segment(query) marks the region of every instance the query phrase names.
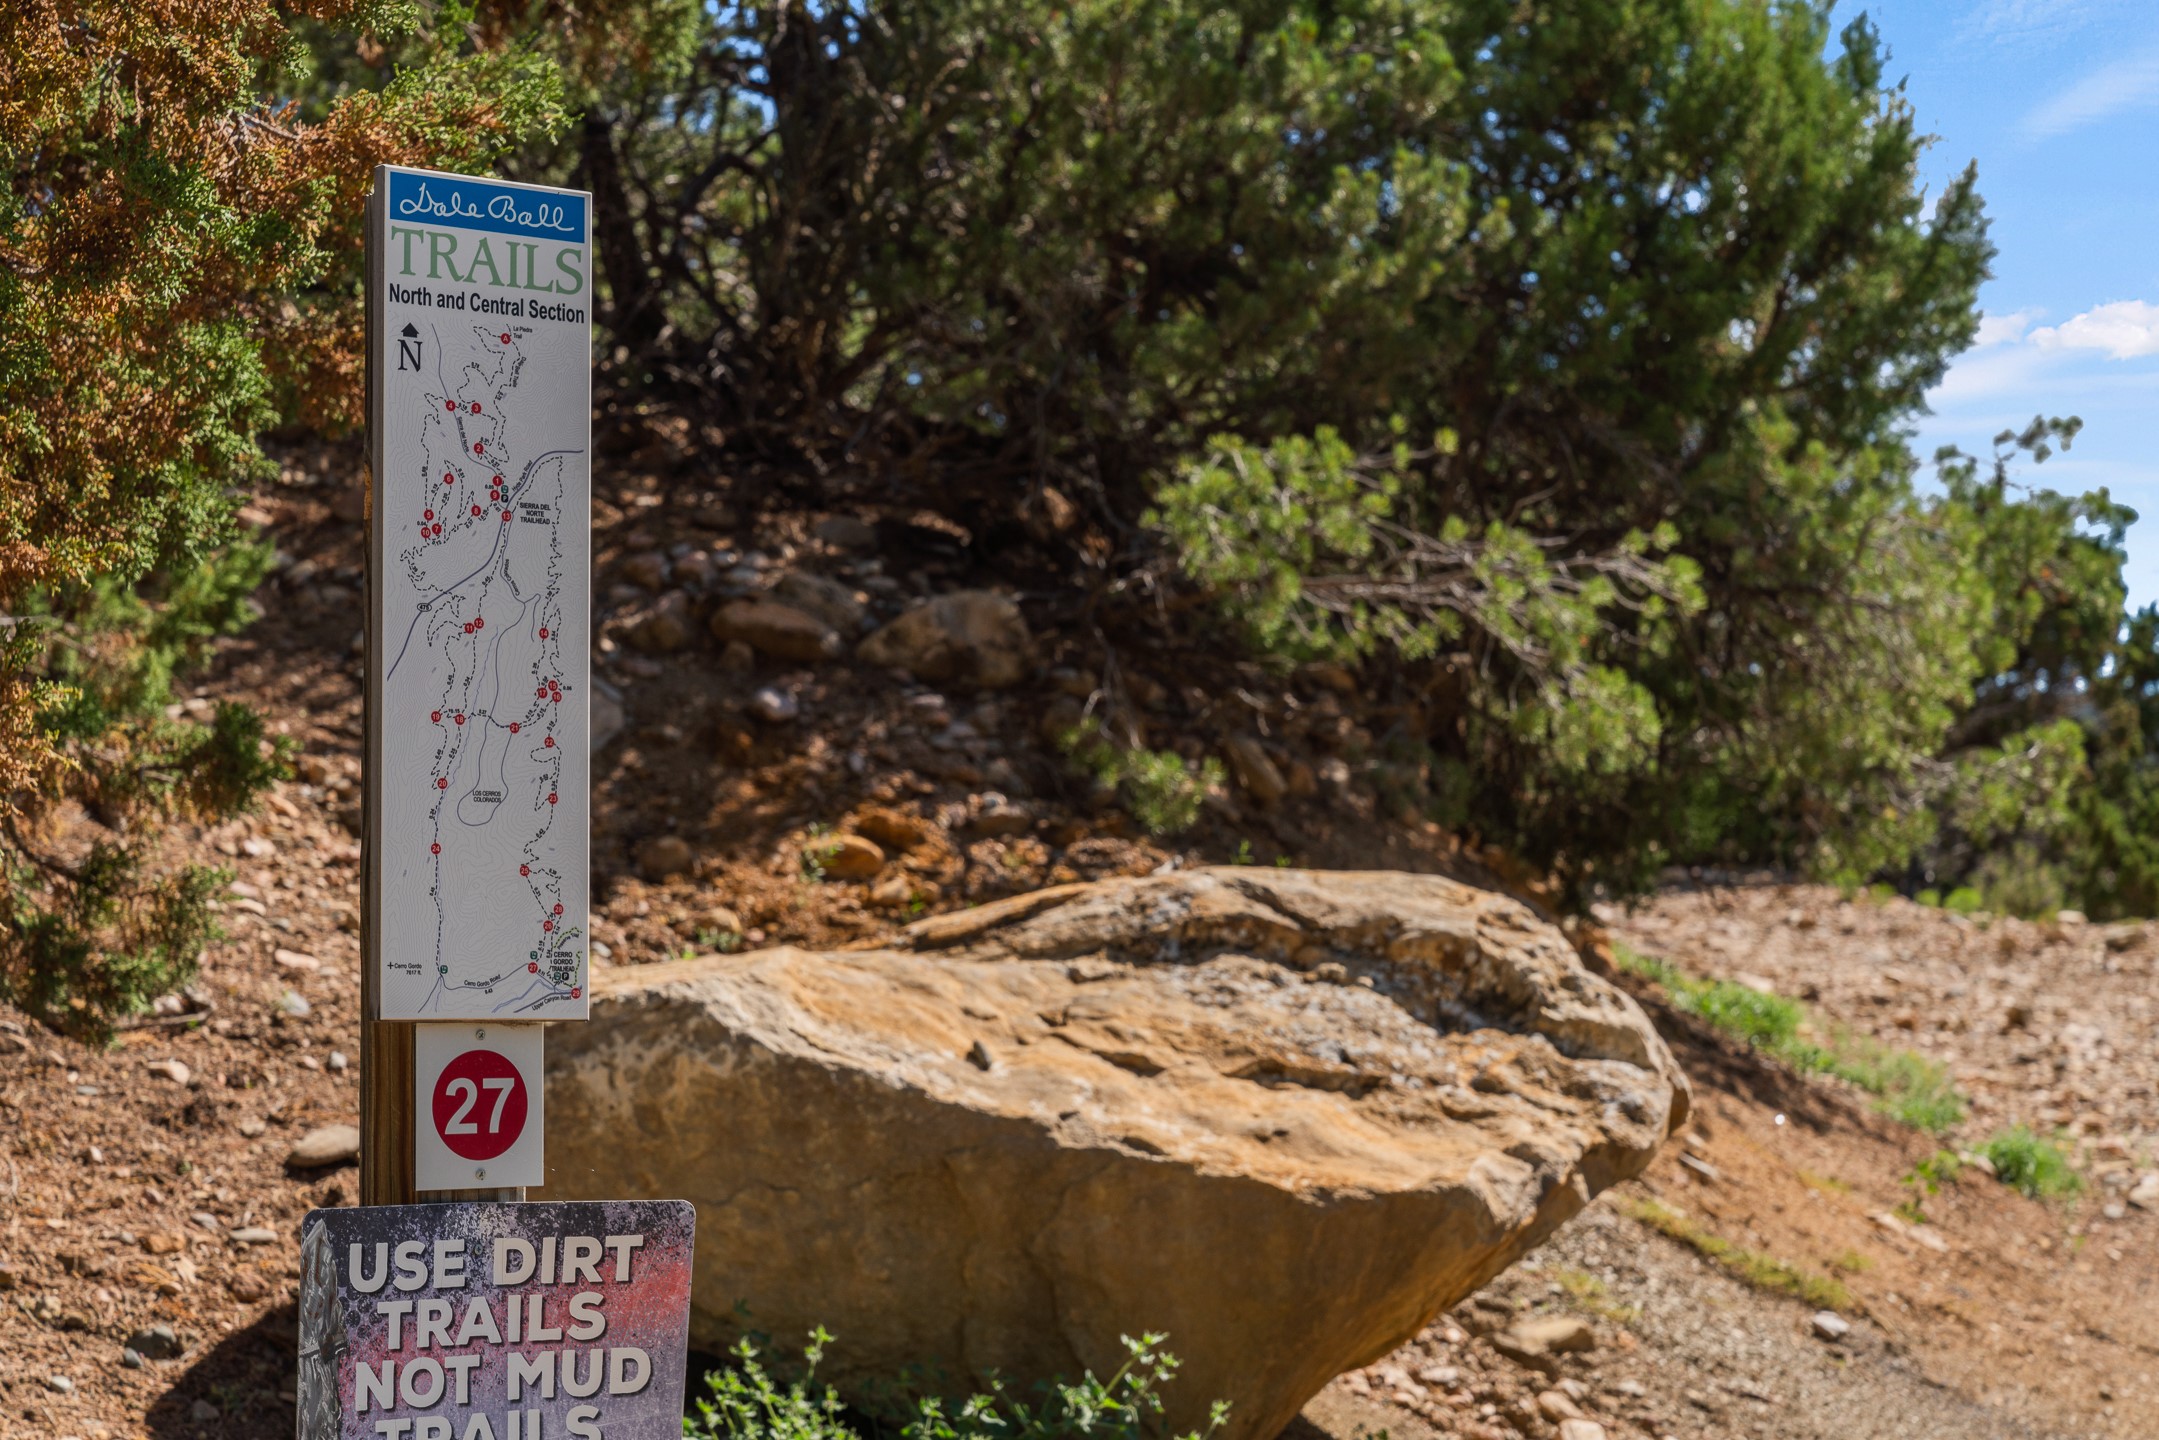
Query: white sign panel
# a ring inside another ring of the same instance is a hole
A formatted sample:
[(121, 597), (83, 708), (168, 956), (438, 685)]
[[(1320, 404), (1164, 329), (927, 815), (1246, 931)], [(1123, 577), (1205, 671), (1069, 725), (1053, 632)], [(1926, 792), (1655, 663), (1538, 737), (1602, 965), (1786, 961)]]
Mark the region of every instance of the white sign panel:
[(544, 1143), (543, 1024), (527, 1023), (429, 1023), (415, 1026), (416, 1188), (421, 1191), (534, 1186), (544, 1183)]
[(577, 1019), (586, 1015), (590, 540), (590, 200), (584, 193), (379, 166), (369, 208), (370, 436), (373, 480), (369, 650), (369, 894), (376, 1019)]

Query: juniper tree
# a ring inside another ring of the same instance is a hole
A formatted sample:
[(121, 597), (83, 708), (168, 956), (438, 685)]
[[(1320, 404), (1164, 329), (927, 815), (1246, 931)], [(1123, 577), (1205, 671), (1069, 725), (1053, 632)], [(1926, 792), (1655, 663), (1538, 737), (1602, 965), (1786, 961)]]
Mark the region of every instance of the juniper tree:
[[(459, 14), (364, 0), (242, 0), (214, 7), (147, 0), (27, 0), (0, 11), (0, 318), (0, 905), (0, 997), (89, 1036), (190, 976), (209, 937), (214, 871), (170, 862), (157, 844), (160, 827), (178, 817), (212, 821), (249, 807), (283, 767), (257, 716), (231, 704), (198, 721), (175, 708), (174, 678), (206, 660), (213, 640), (246, 624), (271, 552), (236, 520), (237, 489), (259, 473), (258, 431), (283, 412), (331, 422), (357, 414), (359, 204), (377, 160), (472, 167), (562, 120), (551, 69), (524, 51), (471, 45)], [(415, 35), (421, 63), (375, 86), (352, 88), (306, 115), (291, 100), (312, 85), (296, 26)]]

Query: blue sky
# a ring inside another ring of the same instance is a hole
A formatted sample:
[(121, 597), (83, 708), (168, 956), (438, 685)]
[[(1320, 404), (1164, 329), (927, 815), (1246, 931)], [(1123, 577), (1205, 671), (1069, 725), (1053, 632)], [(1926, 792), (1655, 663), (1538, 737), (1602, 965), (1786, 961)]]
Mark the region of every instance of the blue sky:
[[(1866, 6), (1891, 50), (1890, 76), (1904, 76), (1920, 126), (1939, 137), (1922, 166), (1931, 192), (1975, 159), (1998, 253), (1982, 301), (1986, 315), (1978, 345), (1957, 359), (1918, 427), (1921, 456), (1946, 442), (1983, 454), (1994, 434), (2040, 413), (2081, 415), (2086, 425), (2071, 451), (2027, 475), (2060, 491), (2106, 488), (2146, 517), (2130, 531), (2128, 576), (2134, 604), (2159, 601), (2159, 0), (1878, 0)], [(1839, 6), (1840, 23), (1860, 7)]]

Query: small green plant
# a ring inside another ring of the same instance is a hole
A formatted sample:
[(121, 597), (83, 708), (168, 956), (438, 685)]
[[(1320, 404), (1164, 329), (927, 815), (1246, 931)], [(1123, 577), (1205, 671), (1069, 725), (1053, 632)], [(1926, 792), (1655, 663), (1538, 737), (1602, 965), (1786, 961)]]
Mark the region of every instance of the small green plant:
[(1254, 855), (1253, 848), (1248, 838), (1240, 841), (1230, 860), (1231, 864), (1237, 866), (1249, 866), (1254, 864)]
[(1960, 886), (1949, 893), (1943, 900), (1943, 908), (1951, 913), (1969, 916), (1977, 913), (1984, 908), (1984, 898), (1978, 890), (1969, 886)]
[(1619, 1324), (1628, 1324), (1640, 1318), (1639, 1308), (1617, 1302), (1611, 1296), (1608, 1288), (1601, 1279), (1582, 1270), (1562, 1269), (1555, 1273), (1555, 1280), (1577, 1306), (1601, 1317)]
[[(999, 1380), (950, 1411), (938, 1397), (911, 1393), (914, 1381), (893, 1388), (889, 1415), (871, 1415), (881, 1433), (895, 1428), (902, 1440), (1148, 1440), (1163, 1433), (1161, 1388), (1173, 1378), (1180, 1362), (1160, 1348), (1165, 1336), (1150, 1334), (1123, 1340), (1129, 1353), (1126, 1363), (1105, 1381), (1088, 1372), (1076, 1384), (1057, 1379), (1038, 1385), (1032, 1402), (1015, 1398)], [(706, 1395), (695, 1400), (697, 1414), (684, 1420), (685, 1440), (860, 1440), (832, 1386), (818, 1386), (814, 1373), (832, 1337), (819, 1326), (804, 1351), (802, 1375), (783, 1385), (764, 1367), (757, 1344), (746, 1336), (733, 1348), (734, 1365), (706, 1376)], [(1194, 1432), (1178, 1440), (1206, 1440), (1226, 1421), (1227, 1404), (1215, 1403), (1205, 1432)]]
[(1827, 1047), (1819, 1051), (1819, 1064), (1810, 1066), (1848, 1081), (1877, 1097), (1878, 1107), (1900, 1122), (1934, 1135), (1945, 1132), (1964, 1118), (1965, 1104), (1946, 1068), (1927, 1058), (1837, 1027)]
[(1071, 760), (1101, 783), (1115, 788), (1131, 815), (1150, 835), (1164, 837), (1182, 834), (1197, 822), (1205, 795), (1223, 784), (1227, 774), (1220, 760), (1208, 756), (1194, 765), (1174, 752), (1116, 747), (1098, 731), (1076, 726), (1060, 742)]
[(684, 1418), (684, 1436), (711, 1440), (855, 1440), (843, 1418), (840, 1398), (830, 1386), (815, 1389), (815, 1372), (831, 1336), (819, 1326), (805, 1350), (803, 1377), (783, 1386), (776, 1382), (759, 1360), (760, 1351), (749, 1337), (742, 1338), (733, 1349), (734, 1365), (706, 1375), (706, 1394), (694, 1400), (697, 1416)]
[(1905, 1178), (1905, 1182), (1929, 1195), (1938, 1194), (1943, 1185), (1956, 1183), (1963, 1164), (1956, 1154), (1947, 1150), (1938, 1150), (1931, 1156), (1917, 1163)]
[(1652, 1198), (1629, 1204), (1625, 1209), (1633, 1218), (1696, 1250), (1745, 1283), (1759, 1289), (1788, 1294), (1818, 1308), (1851, 1309), (1852, 1295), (1840, 1282), (1724, 1240), (1674, 1208)]
[(1838, 1255), (1831, 1258), (1829, 1262), (1833, 1268), (1852, 1274), (1859, 1274), (1871, 1269), (1874, 1263), (1870, 1258), (1855, 1249), (1848, 1249)]
[(1914, 897), (1915, 902), (1926, 908), (1940, 908), (1942, 903), (1941, 893), (1937, 889), (1930, 888), (1919, 891)]
[(741, 948), (743, 941), (742, 935), (734, 930), (708, 928), (697, 929), (694, 938), (695, 946), (700, 950), (732, 953)]
[(1775, 1052), (1791, 1048), (1806, 1014), (1798, 1002), (1727, 981), (1712, 981), (1692, 987), (1681, 1000), (1682, 1006), (1717, 1028)]
[(838, 851), (837, 843), (824, 842), (824, 837), (830, 833), (830, 826), (822, 821), (810, 826), (800, 854), (801, 876), (810, 883), (822, 883), (826, 877), (825, 862)]
[(2072, 1195), (2082, 1189), (2083, 1178), (2074, 1170), (2065, 1152), (2056, 1142), (2021, 1124), (1995, 1134), (1980, 1150), (1992, 1165), (1997, 1179), (2034, 1199)]

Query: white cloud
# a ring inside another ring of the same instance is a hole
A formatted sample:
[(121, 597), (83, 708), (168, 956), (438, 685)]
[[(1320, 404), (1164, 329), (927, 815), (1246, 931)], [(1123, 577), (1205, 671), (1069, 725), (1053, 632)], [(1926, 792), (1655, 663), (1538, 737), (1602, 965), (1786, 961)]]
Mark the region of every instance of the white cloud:
[(2092, 0), (1984, 0), (1958, 28), (1963, 37), (1997, 41), (2051, 38), (2082, 27), (2103, 7)]
[(2030, 340), (2041, 349), (2099, 350), (2118, 360), (2159, 354), (2159, 306), (2138, 299), (2106, 303), (2073, 317), (2059, 326), (2041, 328), (2030, 333)]
[(2020, 127), (2026, 139), (2034, 140), (2054, 138), (2159, 100), (2159, 50), (2149, 50), (2091, 71), (2027, 114)]
[(2024, 339), (2032, 323), (2043, 313), (2035, 308), (2026, 308), (2000, 315), (1983, 312), (1972, 349), (1982, 349), (1997, 345), (2013, 343)]

